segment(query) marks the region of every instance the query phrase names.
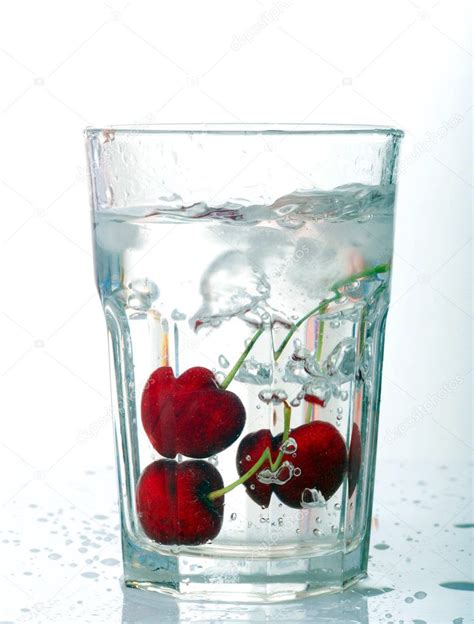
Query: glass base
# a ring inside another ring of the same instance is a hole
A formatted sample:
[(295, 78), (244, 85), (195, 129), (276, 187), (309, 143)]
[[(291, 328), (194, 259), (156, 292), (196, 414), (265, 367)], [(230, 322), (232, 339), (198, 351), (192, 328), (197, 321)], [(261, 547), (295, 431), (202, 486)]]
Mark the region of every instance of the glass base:
[(296, 600), (311, 596), (341, 592), (366, 577), (366, 561), (364, 544), (360, 544), (350, 552), (336, 552), (317, 556), (256, 559), (230, 558), (216, 558), (178, 554), (172, 555), (152, 552), (135, 544), (124, 544), (124, 581), (126, 586), (150, 592), (158, 592), (185, 600), (199, 600), (219, 602), (269, 603)]

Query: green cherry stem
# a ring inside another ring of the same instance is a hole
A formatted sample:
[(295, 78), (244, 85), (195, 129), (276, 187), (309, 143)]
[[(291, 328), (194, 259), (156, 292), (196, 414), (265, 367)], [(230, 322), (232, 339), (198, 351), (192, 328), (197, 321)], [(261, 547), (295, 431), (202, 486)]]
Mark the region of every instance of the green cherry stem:
[[(305, 321), (310, 317), (325, 311), (330, 304), (342, 298), (342, 294), (338, 291), (356, 280), (387, 272), (390, 268), (390, 263), (384, 263), (364, 270), (336, 282), (330, 287), (330, 291), (336, 293), (332, 297), (322, 300), (319, 305), (311, 310), (301, 318), (292, 326), (276, 351), (273, 351), (275, 362), (279, 359), (294, 334)], [(254, 335), (244, 351), (228, 374), (220, 385), (221, 388), (226, 389), (234, 378), (240, 368), (255, 344), (264, 331), (264, 328), (260, 328)]]
[(248, 344), (246, 348), (228, 374), (220, 385), (221, 389), (226, 389), (231, 382), (234, 378), (240, 368), (258, 339), (262, 334), (264, 330), (263, 328), (260, 328), (254, 335)]
[(307, 314), (302, 317), (292, 326), (280, 345), (278, 349), (274, 353), (274, 358), (277, 362), (284, 350), (294, 334), (305, 321), (309, 318), (323, 311), (332, 303), (338, 300), (342, 296), (338, 293), (330, 298), (324, 300), (315, 308), (309, 311)]
[[(244, 483), (250, 478), (267, 462), (269, 464), (271, 472), (276, 472), (283, 461), (284, 453), (281, 449), (274, 463), (272, 460), (271, 449), (267, 447), (262, 453), (260, 457), (252, 467), (238, 479), (230, 484), (220, 489), (214, 491), (208, 494), (208, 499), (214, 500), (226, 494), (238, 486)], [(282, 440), (282, 446), (288, 439), (290, 430), (291, 418), (291, 408), (285, 400), (284, 405), (284, 430)]]

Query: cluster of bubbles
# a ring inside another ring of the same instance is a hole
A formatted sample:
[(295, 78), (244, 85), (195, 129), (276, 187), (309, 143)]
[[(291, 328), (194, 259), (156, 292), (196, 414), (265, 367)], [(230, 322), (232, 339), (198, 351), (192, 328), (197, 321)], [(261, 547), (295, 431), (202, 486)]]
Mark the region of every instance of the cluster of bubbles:
[[(284, 461), (277, 470), (273, 472), (269, 469), (261, 470), (257, 475), (257, 479), (260, 483), (268, 485), (270, 484), (279, 485), (283, 485), (289, 481), (294, 476), (298, 476), (294, 473), (300, 469), (295, 469), (292, 463), (288, 461)], [(301, 469), (298, 473), (301, 474)]]
[(300, 341), (296, 338), (292, 355), (287, 362), (283, 378), (285, 382), (299, 383), (302, 388), (290, 403), (294, 407), (298, 407), (305, 396), (309, 395), (318, 399), (321, 403), (325, 403), (333, 396), (344, 401), (348, 399), (348, 392), (340, 389), (342, 384), (353, 379), (356, 369), (356, 340), (350, 336), (339, 341), (323, 362), (319, 362), (316, 353), (303, 348)]
[(261, 385), (271, 383), (273, 376), (273, 369), (271, 364), (258, 362), (254, 357), (251, 357), (244, 361), (235, 378), (239, 381), (252, 384)]
[(271, 404), (276, 405), (281, 404), (289, 398), (285, 390), (279, 389), (271, 390), (273, 389), (266, 389), (261, 391), (258, 395), (259, 399), (263, 402), (267, 404)]
[[(291, 461), (285, 460), (281, 464), (277, 470), (273, 471), (270, 468), (261, 470), (257, 475), (257, 479), (260, 483), (270, 485), (268, 484), (282, 485), (288, 482), (291, 478), (301, 476), (301, 469), (298, 467), (295, 468)], [(280, 445), (279, 450), (281, 453), (294, 456), (297, 450), (297, 441), (290, 437)], [(245, 458), (249, 461), (250, 455)]]

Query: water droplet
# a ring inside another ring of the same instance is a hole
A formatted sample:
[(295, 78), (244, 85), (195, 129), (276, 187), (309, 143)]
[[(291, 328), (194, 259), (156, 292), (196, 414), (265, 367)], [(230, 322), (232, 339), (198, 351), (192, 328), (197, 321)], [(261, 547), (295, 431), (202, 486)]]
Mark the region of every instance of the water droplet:
[(237, 515), (234, 511), (232, 514), (231, 512), (230, 519), (231, 521), (235, 521), (237, 517)]
[(185, 320), (186, 318), (186, 314), (181, 312), (177, 309), (175, 308), (171, 313), (171, 318), (176, 321)]
[(317, 528), (313, 529), (313, 534), (316, 536), (322, 536), (323, 534), (323, 532)]
[(220, 366), (223, 368), (227, 368), (229, 366), (229, 362), (225, 356), (221, 354), (218, 359), (219, 365)]
[(340, 398), (342, 401), (346, 401), (348, 398), (348, 392), (346, 391), (341, 391), (340, 394)]
[(297, 407), (300, 406), (301, 402), (297, 399), (294, 399), (290, 401), (290, 405), (293, 407)]
[(338, 527), (334, 525), (331, 525), (331, 533), (336, 534), (338, 531)]
[(321, 493), (315, 488), (305, 488), (301, 495), (301, 507), (305, 509), (310, 508), (315, 508), (322, 507), (326, 506), (326, 501)]
[(178, 453), (176, 457), (177, 462), (180, 463), (183, 461), (183, 457), (182, 455)]
[(336, 409), (337, 413), (337, 414), (342, 415), (343, 413), (343, 408), (340, 407)]
[(341, 506), (340, 503), (335, 503), (334, 505), (334, 509), (338, 511), (341, 510)]
[(341, 323), (339, 320), (334, 320), (330, 322), (330, 327), (335, 329), (340, 327)]
[(414, 594), (414, 596), (415, 598), (421, 600), (426, 598), (427, 597), (427, 593), (423, 591), (419, 591)]
[(283, 526), (283, 524), (284, 522), (282, 517), (279, 517), (277, 521), (279, 526)]
[(319, 524), (322, 523), (322, 518), (319, 516), (317, 516), (315, 520), (315, 522)]
[(216, 455), (209, 457), (209, 462), (215, 466), (219, 465), (218, 464), (218, 457)]
[[(474, 592), (474, 582), (460, 581), (452, 581), (450, 582), (446, 582), (440, 583), (440, 586), (444, 588), (449, 589), (461, 591), (467, 591)], [(417, 594), (424, 594), (423, 598), (427, 595), (423, 592), (417, 592), (414, 597), (418, 597)]]
[(410, 597), (406, 597), (408, 598), (405, 598), (404, 602), (410, 604), (414, 602), (414, 598)]
[(374, 548), (378, 550), (386, 550), (390, 548), (391, 547), (387, 544), (383, 543), (379, 543), (379, 544), (374, 545)]

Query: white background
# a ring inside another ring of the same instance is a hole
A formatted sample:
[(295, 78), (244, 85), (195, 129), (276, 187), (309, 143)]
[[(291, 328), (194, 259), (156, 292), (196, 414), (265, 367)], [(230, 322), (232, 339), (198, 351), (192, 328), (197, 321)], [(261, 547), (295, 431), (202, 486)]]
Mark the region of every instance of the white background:
[[(40, 488), (44, 496), (67, 497), (66, 476), (113, 463), (112, 431), (108, 408), (108, 376), (105, 328), (93, 278), (87, 182), (82, 131), (86, 125), (163, 122), (327, 122), (395, 125), (406, 131), (400, 166), (393, 300), (388, 327), (381, 421), (379, 461), (413, 459), (446, 462), (472, 457), (471, 336), (472, 230), (471, 85), (470, 18), (466, 3), (450, 0), (380, 0), (319, 2), (293, 0), (222, 2), (91, 1), (9, 0), (1, 3), (0, 38), (0, 176), (2, 260), (0, 313), (0, 361), (2, 408), (0, 502), (7, 517), (16, 499)], [(99, 498), (101, 483), (93, 484)]]

